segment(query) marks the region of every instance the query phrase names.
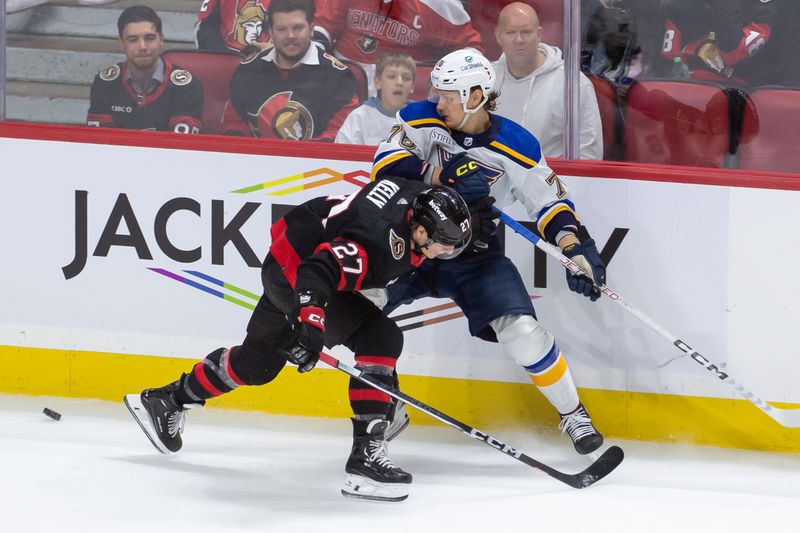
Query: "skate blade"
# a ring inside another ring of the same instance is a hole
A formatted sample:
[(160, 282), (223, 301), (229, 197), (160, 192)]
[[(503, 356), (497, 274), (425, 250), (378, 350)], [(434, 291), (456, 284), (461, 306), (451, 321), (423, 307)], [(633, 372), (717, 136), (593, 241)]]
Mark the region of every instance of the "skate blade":
[(133, 417), (155, 448), (160, 452), (168, 456), (174, 453), (167, 449), (157, 436), (155, 430), (152, 425), (150, 418), (141, 401), (141, 396), (137, 394), (128, 394), (123, 399), (126, 406)]
[(360, 499), (364, 499), (378, 501), (387, 501), (396, 502), (405, 500), (408, 496), (408, 484), (398, 483), (381, 483), (359, 475), (348, 474), (341, 492), (343, 496)]

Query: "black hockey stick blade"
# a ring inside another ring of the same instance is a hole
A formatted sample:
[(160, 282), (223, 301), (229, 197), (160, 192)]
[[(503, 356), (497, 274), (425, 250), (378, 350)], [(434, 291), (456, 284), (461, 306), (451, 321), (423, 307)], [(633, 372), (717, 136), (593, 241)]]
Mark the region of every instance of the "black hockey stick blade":
[(589, 487), (609, 474), (624, 460), (624, 452), (619, 446), (611, 446), (596, 460), (583, 471), (576, 474), (566, 474), (551, 468), (541, 463), (535, 465), (531, 464), (531, 466), (544, 471), (551, 476), (574, 488), (580, 489)]
[(430, 416), (493, 448), (570, 486), (577, 489), (586, 488), (605, 477), (619, 465), (624, 458), (623, 450), (617, 446), (611, 446), (596, 460), (583, 471), (576, 474), (569, 474), (562, 472), (534, 459), (486, 433), (478, 430), (394, 388), (376, 380), (359, 369), (350, 366), (323, 352), (320, 356), (320, 360), (332, 367), (338, 369), (347, 374), (396, 399), (400, 400)]

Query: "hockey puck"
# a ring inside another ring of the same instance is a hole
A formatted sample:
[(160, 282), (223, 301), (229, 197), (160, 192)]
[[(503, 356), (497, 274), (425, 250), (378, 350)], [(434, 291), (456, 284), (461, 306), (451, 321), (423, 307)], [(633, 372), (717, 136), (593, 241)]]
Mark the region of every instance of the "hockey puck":
[(48, 417), (54, 420), (59, 421), (61, 418), (61, 414), (55, 411), (45, 407), (42, 412)]

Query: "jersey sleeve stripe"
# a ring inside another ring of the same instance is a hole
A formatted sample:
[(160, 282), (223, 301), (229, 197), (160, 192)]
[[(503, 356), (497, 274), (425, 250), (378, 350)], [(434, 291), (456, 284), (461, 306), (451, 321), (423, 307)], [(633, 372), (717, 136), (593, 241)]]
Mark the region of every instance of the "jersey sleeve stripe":
[(539, 216), (537, 223), (537, 228), (539, 231), (540, 235), (547, 235), (546, 231), (548, 224), (550, 224), (557, 215), (561, 213), (570, 213), (577, 221), (577, 216), (571, 207), (564, 203), (557, 203), (545, 211)]
[(371, 179), (375, 180), (381, 169), (404, 158), (412, 156), (410, 152), (399, 150), (401, 151), (391, 152), (386, 155), (381, 155), (379, 159), (376, 159), (371, 172)]
[(442, 128), (449, 131), (446, 125), (442, 120), (428, 117), (409, 121), (405, 124), (415, 128), (427, 126), (434, 126)]
[(500, 153), (507, 156), (524, 167), (528, 169), (535, 167), (539, 162), (523, 155), (509, 147), (495, 140), (490, 142), (489, 148), (496, 152)]

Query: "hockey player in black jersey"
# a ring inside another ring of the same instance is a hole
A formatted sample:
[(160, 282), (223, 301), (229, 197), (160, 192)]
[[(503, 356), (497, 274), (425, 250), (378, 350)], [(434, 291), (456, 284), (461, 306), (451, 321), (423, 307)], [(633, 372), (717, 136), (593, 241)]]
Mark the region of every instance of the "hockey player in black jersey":
[(145, 6), (133, 6), (124, 10), (118, 20), (119, 41), (127, 60), (106, 68), (96, 76), (91, 89), (90, 104), (87, 119), (87, 126), (176, 132), (181, 133), (200, 133), (202, 128), (202, 116), (204, 101), (202, 88), (199, 81), (193, 78), (190, 72), (161, 59), (164, 38), (161, 19), (154, 10)]
[[(273, 380), (289, 360), (303, 373), (313, 369), (324, 346), (345, 345), (355, 353), (356, 366), (381, 381), (391, 384), (404, 339), (399, 327), (359, 291), (384, 287), (391, 281), (413, 271), (427, 259), (456, 257), (469, 243), (472, 235), (470, 213), (461, 196), (448, 188), (392, 178), (372, 183), (353, 195), (316, 198), (293, 209), (271, 227), (272, 242), (261, 272), (264, 292), (248, 324), (247, 335), (242, 345), (214, 350), (173, 384), (125, 396), (125, 403), (154, 446), (163, 453), (174, 453), (182, 448), (181, 432), (186, 409), (244, 385), (263, 385)], [(346, 464), (347, 479), (342, 493), (349, 496), (394, 501), (405, 500), (412, 477), (389, 460), (384, 434), (389, 423), (390, 397), (353, 379), (349, 387), (351, 405), (354, 411), (352, 452)]]

